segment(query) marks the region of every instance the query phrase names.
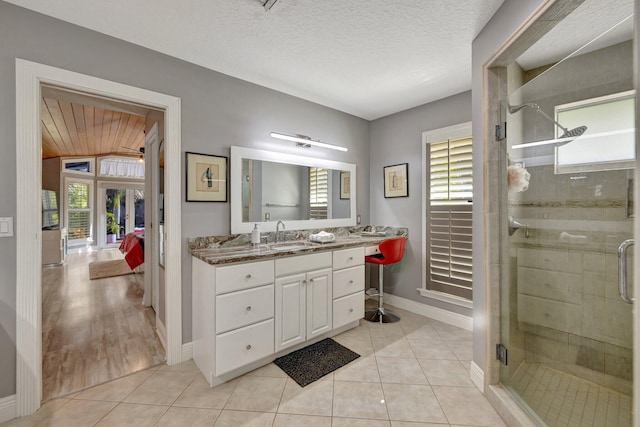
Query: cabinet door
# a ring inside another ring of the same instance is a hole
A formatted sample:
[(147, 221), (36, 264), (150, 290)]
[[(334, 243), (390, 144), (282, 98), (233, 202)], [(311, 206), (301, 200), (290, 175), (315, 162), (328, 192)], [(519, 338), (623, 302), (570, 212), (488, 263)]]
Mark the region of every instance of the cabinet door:
[(295, 275), (277, 278), (275, 282), (275, 348), (276, 352), (301, 342), (305, 340), (305, 274), (297, 274)]
[(316, 336), (327, 332), (332, 329), (332, 270), (328, 268), (308, 273), (306, 279), (306, 307), (307, 311), (306, 316), (306, 340), (310, 339)]

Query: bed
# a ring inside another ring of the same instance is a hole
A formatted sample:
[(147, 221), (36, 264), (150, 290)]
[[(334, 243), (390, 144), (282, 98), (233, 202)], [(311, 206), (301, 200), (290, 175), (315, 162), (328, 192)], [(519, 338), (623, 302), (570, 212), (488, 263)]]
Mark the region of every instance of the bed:
[(132, 270), (144, 263), (144, 232), (130, 232), (125, 235), (118, 249), (125, 255), (125, 260)]

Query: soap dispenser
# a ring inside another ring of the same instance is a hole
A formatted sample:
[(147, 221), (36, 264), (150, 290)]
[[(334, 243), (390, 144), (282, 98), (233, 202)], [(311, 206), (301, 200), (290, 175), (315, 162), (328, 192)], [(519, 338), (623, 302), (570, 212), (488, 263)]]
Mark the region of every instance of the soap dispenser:
[(253, 245), (257, 245), (260, 244), (260, 232), (257, 224), (254, 224), (254, 229), (252, 230), (251, 237), (251, 242)]

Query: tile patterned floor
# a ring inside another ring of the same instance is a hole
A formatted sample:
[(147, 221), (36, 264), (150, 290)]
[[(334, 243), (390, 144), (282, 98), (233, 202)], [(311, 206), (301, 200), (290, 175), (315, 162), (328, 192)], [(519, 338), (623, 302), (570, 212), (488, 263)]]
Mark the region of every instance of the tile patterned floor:
[(504, 422), (469, 379), (469, 368), (472, 357), (471, 333), (412, 313), (396, 310), (403, 318), (399, 323), (382, 325), (361, 321), (360, 326), (335, 337), (336, 341), (359, 353), (362, 357), (302, 389), (272, 363), (220, 386), (210, 388), (192, 360), (176, 365), (151, 368), (47, 403), (35, 414), (7, 422), (2, 427), (61, 426), (152, 426), (279, 427), (290, 426), (319, 427), (434, 427), (505, 426)]
[(606, 427), (611, 426), (622, 427), (631, 426), (631, 411), (632, 401), (631, 396), (626, 395), (583, 379), (550, 368), (538, 363), (524, 362), (518, 369), (513, 378), (513, 388), (547, 425), (553, 427), (567, 426), (594, 427)]

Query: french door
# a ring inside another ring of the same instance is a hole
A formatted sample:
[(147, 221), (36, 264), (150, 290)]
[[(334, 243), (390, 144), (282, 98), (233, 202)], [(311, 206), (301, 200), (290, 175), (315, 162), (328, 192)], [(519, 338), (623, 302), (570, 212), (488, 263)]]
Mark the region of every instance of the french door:
[(103, 183), (99, 185), (100, 199), (99, 205), (100, 213), (99, 237), (98, 242), (100, 247), (119, 245), (126, 234), (132, 232), (143, 232), (145, 227), (144, 208), (144, 188), (139, 184), (123, 184)]

